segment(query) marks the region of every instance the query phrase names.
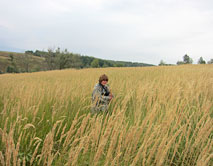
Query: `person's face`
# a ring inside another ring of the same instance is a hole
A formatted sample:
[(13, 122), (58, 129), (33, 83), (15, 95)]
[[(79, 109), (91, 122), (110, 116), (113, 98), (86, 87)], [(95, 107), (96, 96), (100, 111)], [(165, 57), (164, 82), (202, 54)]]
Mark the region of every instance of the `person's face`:
[(106, 85), (108, 81), (109, 80), (104, 80), (100, 83), (103, 85)]

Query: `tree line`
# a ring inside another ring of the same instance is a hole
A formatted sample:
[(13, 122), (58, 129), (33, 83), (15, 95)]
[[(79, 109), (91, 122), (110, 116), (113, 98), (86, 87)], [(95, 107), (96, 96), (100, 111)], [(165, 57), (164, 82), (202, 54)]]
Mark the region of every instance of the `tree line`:
[[(94, 68), (115, 67), (137, 67), (148, 66), (152, 66), (154, 65), (144, 63), (130, 62), (119, 61), (107, 60), (97, 58), (78, 54), (70, 52), (66, 49), (62, 50), (58, 47), (57, 49), (48, 49), (47, 51), (43, 51), (37, 50), (36, 51), (28, 50), (22, 55), (19, 55), (21, 58), (18, 59), (15, 55), (14, 57), (13, 54), (9, 54), (9, 57), (10, 65), (7, 66), (6, 73), (11, 73), (30, 72), (36, 71), (53, 70), (60, 70), (70, 68), (80, 69), (85, 68)], [(43, 60), (39, 65), (38, 63), (36, 68), (32, 69), (32, 63), (36, 63), (32, 61), (32, 57), (38, 57), (43, 59)]]
[[(131, 62), (117, 61), (109, 60), (105, 60), (93, 57), (87, 56), (82, 55), (70, 52), (66, 49), (62, 50), (58, 47), (57, 49), (49, 49), (46, 51), (42, 51), (38, 50), (34, 51), (30, 50), (24, 51), (26, 52), (15, 57), (12, 53), (8, 53), (9, 61), (5, 71), (4, 72), (1, 68), (0, 70), (0, 74), (7, 73), (14, 73), (31, 72), (51, 70), (60, 70), (70, 68), (82, 69), (83, 68), (93, 68), (116, 67), (135, 67), (150, 66), (154, 66), (154, 65), (143, 63)], [(185, 54), (182, 61), (179, 61), (175, 64), (179, 65), (186, 64), (192, 64), (193, 62), (192, 58)], [(207, 63), (201, 56), (196, 64), (213, 64), (213, 59), (210, 59)], [(164, 66), (173, 65), (171, 64), (166, 64), (162, 59), (159, 64), (159, 66)], [(40, 61), (36, 61), (34, 57), (39, 57)]]
[[(186, 53), (183, 57), (183, 61), (177, 61), (177, 63), (175, 64), (179, 65), (188, 64), (192, 64), (193, 63), (193, 59), (188, 55)], [(213, 64), (213, 59), (211, 59), (207, 62), (202, 58), (204, 57), (200, 57), (197, 62), (197, 64), (208, 64), (206, 63), (211, 64)], [(162, 59), (159, 64), (159, 66), (163, 66), (170, 65), (172, 64), (166, 64)]]
[(149, 64), (133, 62), (116, 61), (110, 60), (105, 60), (93, 57), (87, 56), (82, 55), (70, 52), (69, 53), (67, 49), (61, 51), (60, 47), (55, 50), (49, 48), (47, 52), (36, 50), (35, 52), (31, 51), (26, 51), (25, 54), (31, 54), (35, 56), (44, 57), (48, 68), (48, 70), (52, 70), (59, 69), (59, 70), (69, 68), (78, 68), (76, 69), (83, 68), (87, 68), (112, 67), (128, 67), (147, 66), (154, 66), (150, 64)]

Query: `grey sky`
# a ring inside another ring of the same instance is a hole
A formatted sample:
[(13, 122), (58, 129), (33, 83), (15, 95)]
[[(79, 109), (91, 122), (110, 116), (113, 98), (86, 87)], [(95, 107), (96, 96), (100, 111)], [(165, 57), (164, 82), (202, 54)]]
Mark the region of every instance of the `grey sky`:
[(59, 47), (63, 49), (67, 48), (71, 52), (107, 59), (148, 63), (157, 64), (162, 60), (166, 62), (175, 64), (178, 60), (182, 60), (182, 57), (187, 53), (196, 63), (201, 56), (207, 61), (213, 58), (213, 50), (212, 46), (213, 40), (213, 0), (0, 0), (0, 49), (10, 48), (14, 48), (22, 50), (46, 50), (49, 48)]

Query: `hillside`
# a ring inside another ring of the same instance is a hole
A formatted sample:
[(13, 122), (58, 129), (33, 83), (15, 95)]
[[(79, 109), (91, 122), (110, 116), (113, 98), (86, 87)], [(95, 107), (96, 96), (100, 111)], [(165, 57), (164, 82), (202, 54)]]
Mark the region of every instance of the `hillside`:
[[(3, 73), (7, 72), (7, 68), (10, 66), (11, 67), (15, 65), (18, 70), (18, 72), (31, 72), (47, 70), (47, 68), (45, 62), (45, 58), (39, 57), (32, 55), (27, 55), (27, 57), (25, 53), (6, 52), (5, 52), (0, 51), (0, 71)], [(10, 59), (13, 58), (13, 60)]]
[(128, 62), (120, 61), (106, 60), (95, 58), (96, 57), (83, 56), (79, 54), (70, 53), (66, 51), (64, 52), (60, 52), (60, 50), (52, 51), (48, 51), (48, 52), (36, 50), (35, 52), (31, 51), (27, 51), (24, 53), (8, 52), (0, 51), (0, 73), (4, 73), (9, 72), (9, 73), (18, 72), (33, 72), (37, 71), (54, 70), (58, 70), (69, 68), (89, 68), (94, 67), (92, 68), (113, 67), (135, 67), (152, 66), (154, 65), (144, 63)]

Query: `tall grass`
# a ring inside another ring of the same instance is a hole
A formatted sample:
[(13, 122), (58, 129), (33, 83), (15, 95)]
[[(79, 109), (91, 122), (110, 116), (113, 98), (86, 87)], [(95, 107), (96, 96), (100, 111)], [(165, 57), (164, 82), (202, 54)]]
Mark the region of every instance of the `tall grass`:
[[(118, 68), (96, 69), (73, 70), (55, 71), (21, 74), (6, 74), (0, 76), (0, 165), (4, 166), (15, 165), (66, 165), (68, 166), (74, 165), (114, 166), (112, 165), (127, 166), (143, 165), (146, 166), (154, 165), (159, 166), (174, 165), (199, 165), (197, 166), (213, 165), (213, 91), (213, 65), (187, 65), (185, 66), (155, 67), (141, 68)], [(109, 83), (115, 97), (110, 104), (108, 113), (94, 115), (90, 114), (91, 99), (91, 95), (93, 88), (99, 76), (104, 73), (109, 76)]]

